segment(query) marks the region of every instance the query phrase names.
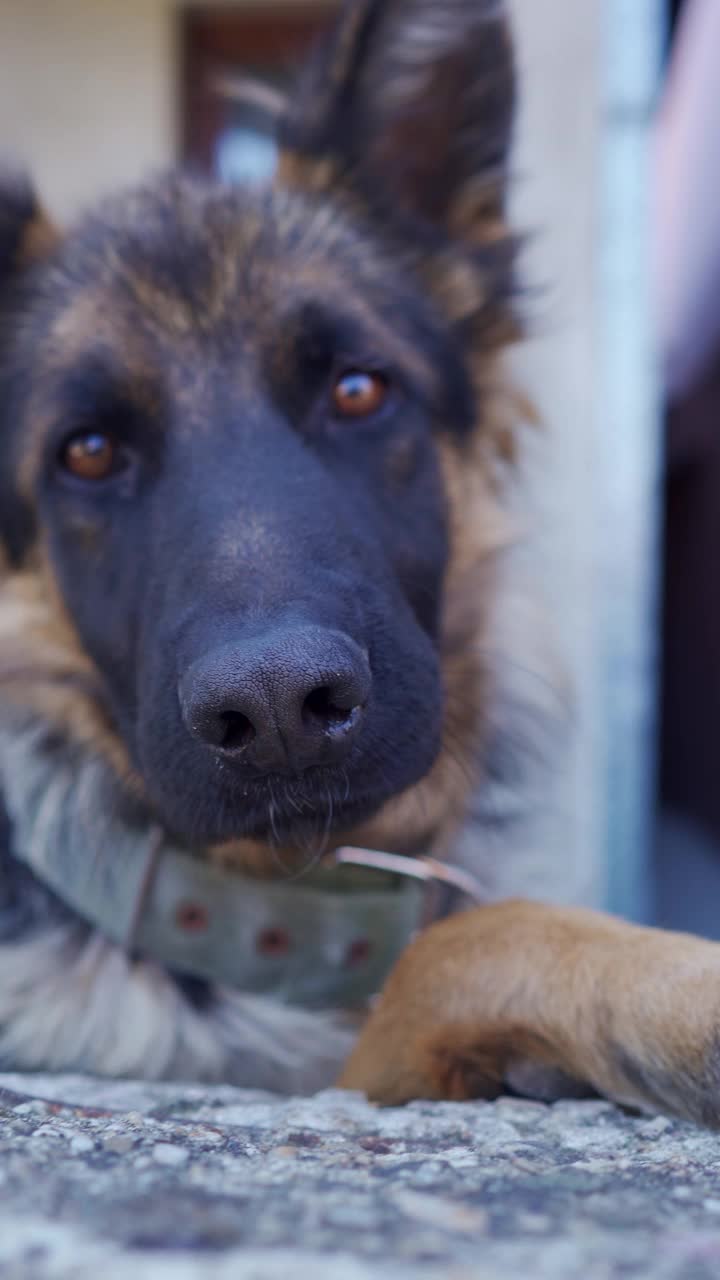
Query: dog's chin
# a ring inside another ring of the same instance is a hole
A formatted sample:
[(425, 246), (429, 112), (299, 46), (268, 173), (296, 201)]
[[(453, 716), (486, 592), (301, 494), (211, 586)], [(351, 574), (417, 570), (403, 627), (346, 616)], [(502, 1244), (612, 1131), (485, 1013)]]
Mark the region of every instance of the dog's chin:
[(316, 851), (336, 846), (345, 834), (372, 820), (387, 803), (421, 781), (431, 771), (441, 748), (440, 726), (434, 735), (429, 728), (412, 743), (412, 750), (398, 748), (371, 759), (366, 752), (342, 766), (312, 768), (300, 774), (274, 774), (249, 776), (230, 762), (189, 757), (155, 750), (140, 771), (150, 801), (161, 823), (178, 842), (198, 849), (243, 840)]
[(303, 853), (321, 853), (335, 847), (344, 833), (373, 818), (382, 807), (384, 801), (368, 799), (357, 803), (323, 808), (319, 806), (305, 813), (287, 812), (277, 808), (260, 810), (243, 823), (241, 829), (231, 823), (219, 837), (219, 842), (242, 839), (273, 846), (294, 848)]
[(279, 777), (235, 788), (216, 788), (188, 804), (188, 796), (173, 799), (162, 793), (154, 797), (155, 807), (164, 826), (179, 842), (198, 848), (245, 840), (280, 847), (294, 847), (304, 851), (320, 853), (335, 846), (340, 836), (374, 817), (395, 792), (395, 788), (386, 786), (373, 788), (359, 796), (344, 784), (339, 788), (329, 783), (308, 787), (307, 780)]

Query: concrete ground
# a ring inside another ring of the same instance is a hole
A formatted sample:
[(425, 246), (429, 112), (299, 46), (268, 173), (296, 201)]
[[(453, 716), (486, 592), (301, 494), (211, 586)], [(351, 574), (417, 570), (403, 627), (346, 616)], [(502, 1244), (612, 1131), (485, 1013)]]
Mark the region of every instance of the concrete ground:
[(563, 1103), (553, 1107), (509, 1099), (493, 1104), (416, 1104), (404, 1109), (379, 1111), (354, 1095), (329, 1092), (312, 1099), (284, 1099), (230, 1089), (98, 1083), (80, 1078), (0, 1076), (0, 1277), (16, 1280), (290, 1280), (512, 1280), (609, 1280), (650, 1276), (655, 1280), (715, 1280), (720, 1274), (720, 1136), (663, 1119), (632, 1118), (604, 1103)]

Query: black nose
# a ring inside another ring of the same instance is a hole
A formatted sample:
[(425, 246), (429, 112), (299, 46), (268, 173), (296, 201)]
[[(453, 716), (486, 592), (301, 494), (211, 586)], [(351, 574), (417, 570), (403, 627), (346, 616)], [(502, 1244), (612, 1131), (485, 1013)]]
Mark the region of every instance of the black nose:
[(355, 642), (342, 633), (321, 628), (307, 627), (269, 633), (242, 644), (224, 646), (195, 661), (180, 681), (179, 692), (182, 713), (189, 729), (204, 745), (262, 772), (299, 772), (314, 765), (336, 763), (347, 754), (359, 730), (370, 691), (371, 677), (367, 656)]

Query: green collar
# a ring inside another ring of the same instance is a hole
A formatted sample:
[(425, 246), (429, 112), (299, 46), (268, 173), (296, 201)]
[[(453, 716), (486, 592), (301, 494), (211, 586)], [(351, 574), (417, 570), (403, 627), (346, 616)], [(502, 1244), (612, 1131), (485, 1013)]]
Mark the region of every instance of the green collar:
[(464, 872), (433, 861), (347, 848), (338, 850), (331, 859), (295, 880), (261, 880), (220, 868), (175, 846), (158, 826), (132, 827), (115, 820), (107, 805), (106, 767), (101, 761), (63, 762), (39, 750), (33, 734), (0, 739), (0, 774), (13, 827), (13, 853), (69, 907), (111, 939), (133, 953), (154, 959), (169, 969), (308, 1007), (358, 1007), (378, 992), (401, 951), (429, 916), (425, 884), (437, 879), (468, 896), (481, 899), (480, 887)]

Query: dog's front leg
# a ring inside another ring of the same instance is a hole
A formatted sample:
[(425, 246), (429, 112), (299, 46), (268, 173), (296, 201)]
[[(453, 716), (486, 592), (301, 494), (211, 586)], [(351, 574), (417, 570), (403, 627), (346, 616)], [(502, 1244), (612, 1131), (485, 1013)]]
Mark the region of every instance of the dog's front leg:
[(505, 1085), (533, 1077), (569, 1079), (623, 1103), (682, 1116), (720, 1128), (720, 946), (697, 938), (637, 927), (595, 912), (513, 900), (460, 914), (433, 926), (415, 940), (398, 963), (345, 1068), (340, 1083), (387, 1105), (415, 1098), (461, 1099), (496, 1096)]

